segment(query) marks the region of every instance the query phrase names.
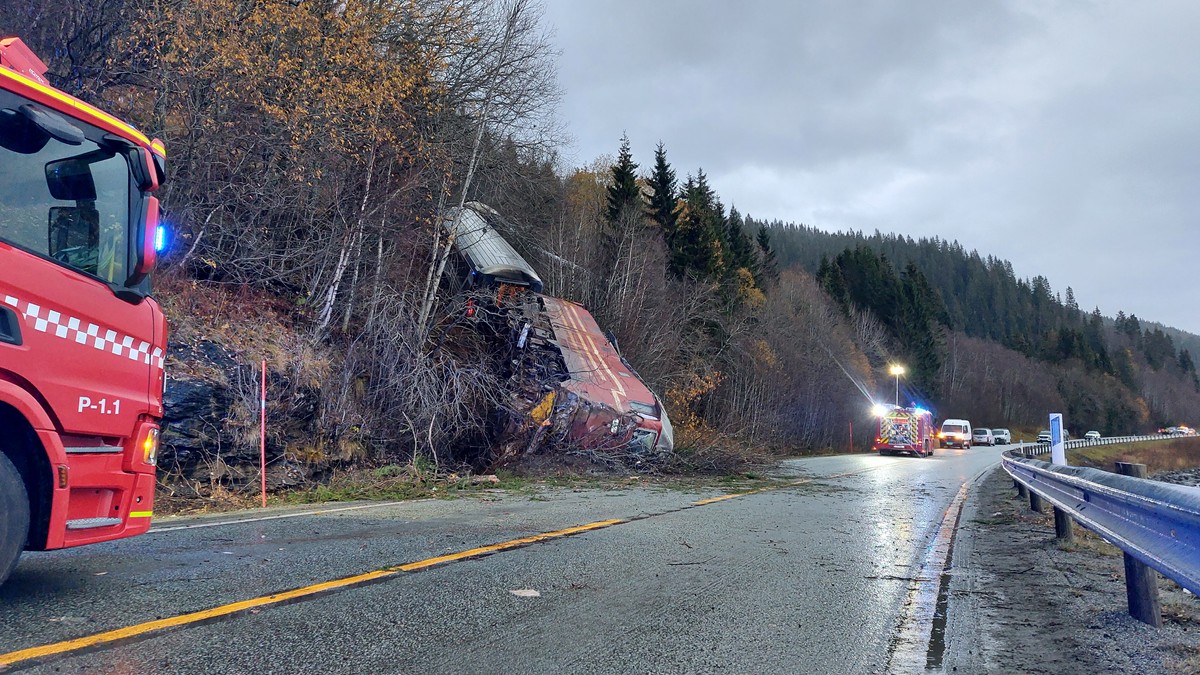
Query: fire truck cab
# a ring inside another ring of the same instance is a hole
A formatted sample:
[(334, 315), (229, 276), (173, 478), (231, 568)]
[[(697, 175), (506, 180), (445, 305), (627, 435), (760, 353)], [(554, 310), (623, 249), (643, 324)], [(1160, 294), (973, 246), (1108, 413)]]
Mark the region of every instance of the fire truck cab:
[(153, 507), (159, 422), (162, 416), (166, 323), (161, 307), (149, 296), (149, 276), (155, 264), (158, 202), (153, 194), (166, 177), (163, 145), (116, 118), (51, 86), (45, 78), (46, 66), (17, 38), (0, 39), (0, 584), (9, 576), (22, 550), (47, 550), (111, 540), (147, 531)]

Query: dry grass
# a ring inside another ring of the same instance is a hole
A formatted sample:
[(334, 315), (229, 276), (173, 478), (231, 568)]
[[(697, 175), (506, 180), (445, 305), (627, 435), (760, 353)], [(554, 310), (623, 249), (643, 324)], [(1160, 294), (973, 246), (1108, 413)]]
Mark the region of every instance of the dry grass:
[(362, 426), (361, 391), (357, 381), (347, 381), (338, 351), (313, 339), (295, 326), (303, 324), (303, 307), (291, 305), (281, 297), (247, 287), (200, 282), (168, 274), (157, 281), (157, 296), (168, 317), (172, 350), (168, 357), (169, 376), (198, 379), (228, 389), (234, 400), (221, 420), (214, 420), (235, 452), (255, 454), (259, 438), (260, 362), (267, 361), (268, 381), (268, 453), (283, 451), (291, 460), (310, 465), (357, 460), (369, 453), (358, 431)]
[[(1187, 596), (1191, 602), (1165, 601), (1161, 603), (1161, 609), (1164, 620), (1177, 624), (1195, 626), (1200, 625), (1200, 601), (1196, 600), (1194, 596)], [(1179, 588), (1173, 582), (1165, 581), (1175, 588)]]
[(673, 459), (665, 468), (668, 473), (687, 475), (737, 475), (759, 471), (778, 462), (782, 456), (766, 448), (753, 446), (731, 439), (722, 439), (721, 441), (701, 446), (677, 450)]
[[(297, 310), (276, 296), (244, 286), (227, 286), (165, 275), (156, 281), (156, 295), (168, 318), (172, 343), (192, 345), (207, 340), (230, 348), (244, 364), (256, 364), (265, 359), (271, 371), (299, 370), (304, 382), (317, 386), (329, 375), (332, 365), (323, 350), (314, 349), (309, 341), (291, 329)], [(171, 362), (173, 367), (187, 367), (188, 364)]]
[[(419, 462), (406, 465), (387, 465), (373, 468), (359, 467), (334, 470), (325, 482), (268, 494), (268, 505), (319, 503), (368, 500), (379, 501), (395, 501), (428, 498), (448, 498), (478, 493), (487, 489), (521, 489), (525, 481), (511, 482), (492, 477), (483, 480), (472, 475), (440, 474), (432, 467)], [(220, 484), (206, 485), (181, 481), (159, 484), (155, 511), (157, 516), (204, 514), (252, 509), (260, 506), (261, 498), (257, 484), (247, 486), (243, 489), (230, 489)]]
[(164, 484), (161, 480), (156, 491), (154, 513), (156, 517), (179, 515), (192, 515), (238, 511), (252, 508), (260, 504), (260, 497), (256, 494), (252, 495), (243, 491), (232, 491), (218, 484), (201, 490), (196, 486), (183, 483)]
[(1193, 673), (1200, 673), (1200, 647), (1180, 644), (1176, 646), (1174, 650), (1174, 656), (1166, 660), (1165, 665), (1171, 672), (1195, 674)]
[(1092, 467), (1114, 472), (1116, 462), (1129, 462), (1146, 464), (1148, 474), (1152, 475), (1163, 472), (1200, 467), (1200, 436), (1124, 444), (1104, 445), (1070, 449), (1067, 452), (1070, 465)]
[[(1074, 529), (1075, 538), (1073, 542), (1056, 544), (1060, 550), (1072, 552), (1087, 552), (1103, 556), (1118, 557), (1122, 555), (1122, 551), (1117, 547), (1107, 542), (1087, 529), (1075, 524)], [(1049, 517), (1046, 524), (1053, 528), (1053, 518)]]

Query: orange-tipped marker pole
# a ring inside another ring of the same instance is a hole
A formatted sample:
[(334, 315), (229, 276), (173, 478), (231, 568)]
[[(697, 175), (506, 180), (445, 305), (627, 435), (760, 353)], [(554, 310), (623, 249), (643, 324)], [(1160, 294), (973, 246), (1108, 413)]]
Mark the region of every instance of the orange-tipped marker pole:
[(265, 472), (266, 468), (265, 445), (266, 421), (265, 422), (266, 410), (266, 362), (264, 358), (261, 363), (261, 383), (260, 416), (261, 427), (260, 428), (260, 459), (261, 493), (262, 507), (266, 508), (267, 502)]

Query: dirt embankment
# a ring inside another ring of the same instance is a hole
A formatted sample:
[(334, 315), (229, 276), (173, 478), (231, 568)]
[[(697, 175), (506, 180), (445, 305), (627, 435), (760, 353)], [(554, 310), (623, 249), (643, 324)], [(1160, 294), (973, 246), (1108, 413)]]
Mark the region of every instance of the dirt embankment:
[(1076, 525), (1076, 543), (1062, 546), (1055, 540), (1053, 517), (1047, 505), (1045, 515), (1030, 511), (1028, 499), (1018, 499), (1008, 474), (999, 468), (980, 484), (973, 516), (961, 523), (971, 541), (966, 560), (954, 566), (965, 565), (979, 578), (966, 605), (977, 615), (970, 617), (980, 635), (981, 667), (990, 672), (1067, 673), (1200, 673), (1200, 601), (1169, 580), (1159, 579), (1160, 597), (1165, 625), (1159, 630), (1132, 619), (1127, 612), (1121, 551)]

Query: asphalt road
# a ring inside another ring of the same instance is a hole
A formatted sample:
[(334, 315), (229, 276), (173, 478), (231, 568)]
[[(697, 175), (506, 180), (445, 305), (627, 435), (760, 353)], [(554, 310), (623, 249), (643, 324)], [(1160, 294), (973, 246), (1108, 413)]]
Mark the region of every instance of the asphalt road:
[[(642, 488), (599, 490), (549, 489), (534, 497), (495, 493), (485, 499), (431, 500), (347, 509), (342, 505), (158, 521), (150, 534), (131, 540), (26, 556), (0, 593), (0, 664), (6, 654), (97, 634), (574, 526), (598, 523), (593, 529), (409, 571), (388, 570), (382, 578), (311, 592), (287, 602), (257, 606), (157, 630), (131, 629), (117, 639), (18, 662), (12, 667), (41, 672), (145, 673), (344, 672), (889, 672), (941, 662), (935, 651), (955, 642), (936, 615), (940, 570), (954, 522), (941, 526), (961, 487), (998, 461), (1000, 448), (940, 451), (932, 458), (845, 456), (788, 461), (788, 486), (696, 505), (725, 493)], [(513, 591), (537, 591), (534, 598)]]

